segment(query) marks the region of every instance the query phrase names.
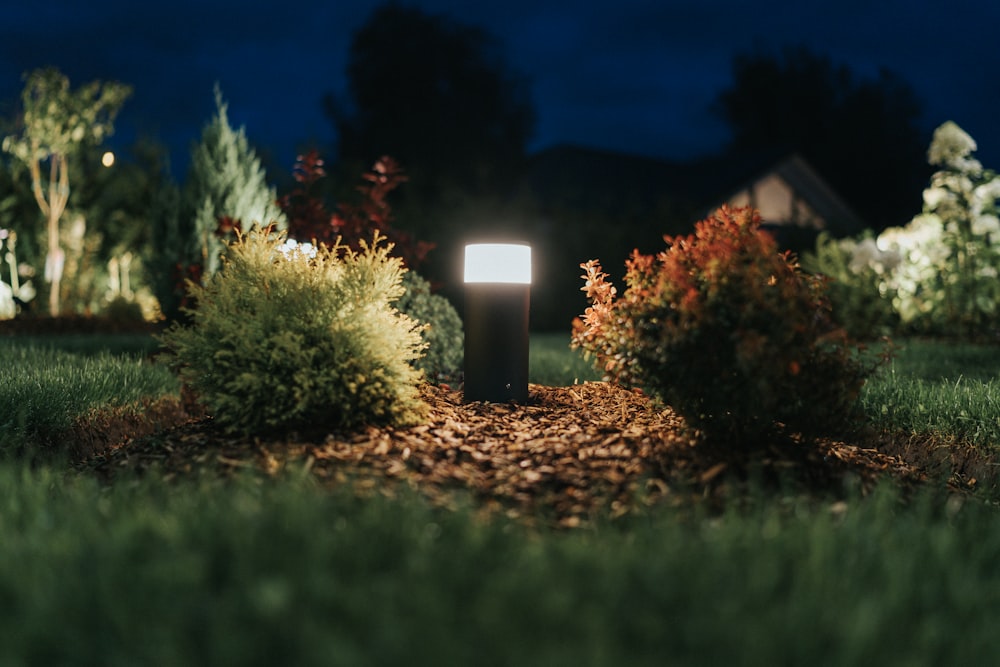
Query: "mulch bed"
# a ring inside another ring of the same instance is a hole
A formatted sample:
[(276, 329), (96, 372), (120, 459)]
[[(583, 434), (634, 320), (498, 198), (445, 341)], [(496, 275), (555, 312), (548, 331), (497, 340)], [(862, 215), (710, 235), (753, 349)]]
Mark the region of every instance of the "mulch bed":
[[(501, 512), (510, 516), (572, 527), (601, 516), (622, 517), (650, 505), (699, 503), (722, 507), (755, 485), (822, 498), (841, 498), (848, 488), (868, 490), (886, 479), (908, 491), (932, 481), (944, 481), (953, 493), (999, 486), (996, 461), (976, 447), (906, 434), (859, 432), (846, 439), (801, 443), (789, 438), (752, 451), (705, 446), (677, 415), (640, 393), (611, 384), (595, 382), (567, 387), (530, 386), (527, 404), (463, 403), (461, 392), (443, 386), (425, 385), (421, 392), (431, 408), (427, 423), (411, 428), (371, 427), (356, 433), (293, 433), (277, 438), (235, 436), (224, 432), (193, 403), (164, 399), (133, 408), (100, 410), (81, 417), (58, 442), (79, 471), (107, 480), (154, 473), (169, 479), (210, 474), (225, 477), (247, 471), (266, 475), (303, 474), (331, 487), (350, 485), (359, 492), (393, 495), (409, 488), (446, 507), (468, 502), (485, 513)], [(84, 317), (56, 318), (36, 317), (0, 322), (0, 335), (87, 333), (148, 333), (162, 326)]]
[[(817, 497), (839, 498), (851, 487), (866, 491), (887, 477), (909, 491), (925, 483), (932, 476), (945, 474), (954, 490), (969, 488), (967, 470), (928, 467), (886, 450), (885, 436), (872, 435), (866, 445), (827, 439), (808, 445), (791, 440), (746, 453), (721, 452), (697, 443), (696, 436), (672, 410), (659, 407), (641, 393), (607, 383), (594, 382), (566, 387), (530, 386), (528, 404), (462, 403), (461, 392), (427, 384), (422, 391), (431, 408), (429, 422), (412, 428), (370, 427), (361, 432), (334, 434), (287, 434), (280, 439), (227, 435), (207, 417), (190, 417), (177, 426), (114, 444), (80, 462), (79, 467), (109, 481), (125, 474), (157, 474), (170, 478), (210, 474), (226, 476), (249, 470), (268, 475), (300, 474), (332, 487), (350, 484), (360, 493), (398, 494), (403, 488), (413, 489), (437, 504), (450, 507), (468, 501), (482, 511), (572, 528), (600, 516), (616, 517), (636, 512), (649, 505), (700, 502), (720, 506), (746, 492), (751, 482)], [(84, 422), (76, 427), (77, 434), (88, 431)], [(94, 424), (107, 433), (107, 421)]]

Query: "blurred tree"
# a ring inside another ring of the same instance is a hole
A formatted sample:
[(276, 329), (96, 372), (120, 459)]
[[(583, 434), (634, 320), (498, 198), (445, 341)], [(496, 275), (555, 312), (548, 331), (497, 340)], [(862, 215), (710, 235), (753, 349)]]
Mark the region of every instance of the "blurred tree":
[(203, 130), (201, 140), (193, 149), (190, 170), (184, 195), (193, 210), (193, 230), (201, 264), (206, 275), (212, 275), (218, 268), (225, 235), (237, 227), (246, 232), (255, 224), (266, 225), (274, 222), (284, 225), (285, 217), (277, 202), (278, 197), (274, 188), (268, 185), (265, 172), (254, 150), (250, 147), (244, 128), (233, 130), (228, 119), (228, 107), (217, 85), (215, 89), (216, 114)]
[(811, 163), (872, 227), (880, 229), (906, 221), (920, 208), (922, 187), (930, 174), (924, 160), (925, 135), (919, 124), (921, 105), (913, 89), (895, 74), (883, 69), (875, 80), (860, 80), (844, 65), (835, 66), (828, 58), (816, 55), (804, 47), (787, 47), (779, 55), (759, 50), (733, 58), (733, 85), (718, 96), (715, 109), (729, 124), (733, 132), (731, 151), (795, 151)]
[(31, 190), (30, 183), (26, 165), (11, 156), (0, 154), (0, 228), (14, 231), (18, 236), (18, 250), (17, 255), (20, 262), (34, 267), (36, 263), (40, 264), (40, 250), (37, 243), (41, 235), (37, 233), (40, 212)]
[(214, 90), (216, 114), (203, 129), (200, 142), (193, 147), (190, 164), (183, 187), (175, 183), (164, 170), (150, 208), (151, 231), (153, 250), (148, 263), (152, 287), (163, 314), (169, 321), (182, 316), (181, 309), (192, 304), (188, 300), (186, 281), (200, 282), (218, 269), (225, 241), (238, 228), (245, 232), (256, 223), (263, 225), (275, 223), (284, 228), (286, 218), (279, 205), (276, 190), (268, 184), (265, 171), (243, 128), (234, 131), (228, 120), (228, 107), (217, 85)]
[[(68, 78), (54, 68), (34, 70), (25, 76), (26, 84), (22, 94), (22, 113), (19, 131), (4, 138), (3, 148), (28, 165), (35, 199), (47, 221), (46, 229), (47, 249), (45, 267), (45, 277), (49, 284), (49, 314), (55, 316), (61, 311), (60, 290), (65, 258), (60, 236), (60, 220), (69, 200), (69, 158), (85, 144), (100, 143), (113, 133), (113, 121), (132, 88), (119, 83), (95, 81), (71, 91)], [(43, 186), (41, 168), (44, 161), (50, 164), (46, 190)]]
[[(472, 200), (507, 194), (521, 173), (535, 116), (527, 83), (505, 65), (497, 40), (479, 28), (459, 24), (447, 18), (390, 2), (378, 8), (355, 34), (350, 48), (348, 68), (348, 101), (326, 96), (325, 107), (337, 131), (339, 167), (346, 173), (340, 181), (353, 184), (355, 176), (384, 155), (396, 157), (411, 178), (396, 210), (422, 208), (419, 218), (428, 219), (427, 209), (455, 210)], [(440, 227), (431, 230), (411, 229), (433, 239)]]
[[(151, 317), (154, 309), (149, 291), (150, 260), (156, 251), (152, 235), (152, 211), (162, 189), (169, 185), (167, 148), (150, 138), (140, 138), (124, 154), (116, 156), (113, 165), (102, 163), (102, 151), (92, 147), (86, 148), (74, 163), (71, 176), (76, 184), (72, 211), (86, 219), (85, 251), (75, 258), (78, 268), (76, 280), (65, 280), (62, 295), (65, 307), (72, 303), (77, 309), (92, 312), (106, 307), (114, 300), (133, 304)], [(67, 252), (67, 262), (73, 260)]]

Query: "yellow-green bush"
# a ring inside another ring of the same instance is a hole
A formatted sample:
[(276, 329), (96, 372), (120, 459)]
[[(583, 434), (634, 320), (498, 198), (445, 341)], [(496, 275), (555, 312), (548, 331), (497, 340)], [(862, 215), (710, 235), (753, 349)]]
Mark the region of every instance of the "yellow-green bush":
[(419, 324), (392, 306), (404, 291), (400, 281), (405, 270), (400, 260), (389, 255), (390, 248), (377, 237), (358, 252), (342, 247), (310, 249), (284, 242), (283, 234), (271, 234), (255, 229), (228, 246), (222, 270), (202, 286), (191, 283), (188, 290), (196, 305), (189, 311), (190, 325), (174, 324), (160, 339), (170, 352), (183, 382), (193, 391), (212, 416), (228, 430), (248, 433), (287, 427), (351, 428), (370, 423), (402, 425), (419, 421), (426, 409), (417, 390), (423, 374), (411, 365), (424, 349)]

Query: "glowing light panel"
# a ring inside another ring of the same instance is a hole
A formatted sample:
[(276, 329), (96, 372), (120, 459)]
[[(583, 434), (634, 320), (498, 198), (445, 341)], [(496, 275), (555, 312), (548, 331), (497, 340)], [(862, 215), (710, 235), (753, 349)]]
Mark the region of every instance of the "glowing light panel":
[(498, 283), (531, 284), (531, 246), (519, 244), (504, 244), (486, 243), (466, 245), (465, 250), (464, 283)]

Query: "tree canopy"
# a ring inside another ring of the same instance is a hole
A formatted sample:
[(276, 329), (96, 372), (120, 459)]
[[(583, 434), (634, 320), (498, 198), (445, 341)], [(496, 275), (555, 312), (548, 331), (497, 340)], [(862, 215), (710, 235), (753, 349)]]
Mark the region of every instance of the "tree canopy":
[(419, 9), (388, 3), (375, 10), (366, 24), (355, 33), (348, 56), (348, 100), (326, 97), (326, 109), (337, 130), (339, 160), (355, 173), (386, 154), (399, 160), (410, 176), (409, 192), (423, 193), (452, 186), (474, 195), (502, 186), (518, 175), (536, 117), (526, 81), (507, 67), (497, 40), (479, 28), (460, 24), (444, 16), (428, 14)]
[(880, 229), (907, 219), (921, 206), (920, 193), (929, 173), (924, 160), (925, 132), (920, 128), (921, 105), (912, 87), (889, 70), (882, 69), (874, 79), (861, 79), (845, 65), (836, 65), (827, 57), (816, 55), (804, 47), (789, 47), (777, 54), (761, 50), (737, 55), (733, 62), (733, 85), (718, 95), (716, 109), (733, 130), (732, 151), (797, 151), (821, 173), (871, 226)]
[[(49, 285), (49, 314), (58, 315), (61, 309), (61, 286), (66, 256), (60, 237), (60, 219), (67, 206), (70, 193), (69, 158), (83, 146), (99, 144), (113, 133), (113, 120), (131, 92), (131, 87), (115, 82), (94, 81), (72, 90), (68, 77), (53, 68), (43, 68), (27, 73), (21, 99), (22, 105), (19, 131), (4, 138), (2, 148), (27, 164), (31, 176), (33, 196), (46, 219), (47, 247), (45, 277)], [(47, 161), (49, 168), (47, 193), (43, 187), (42, 165)]]

